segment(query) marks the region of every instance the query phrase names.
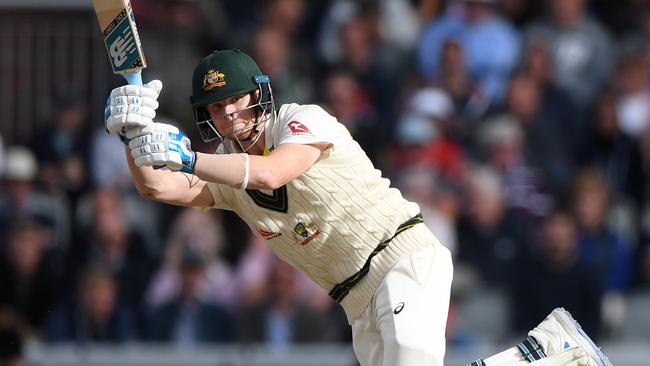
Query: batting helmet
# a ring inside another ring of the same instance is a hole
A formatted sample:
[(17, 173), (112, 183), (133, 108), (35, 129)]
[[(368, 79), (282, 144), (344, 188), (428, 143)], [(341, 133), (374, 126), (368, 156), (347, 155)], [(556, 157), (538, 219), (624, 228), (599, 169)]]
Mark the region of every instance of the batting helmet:
[(217, 138), (224, 139), (218, 133), (206, 108), (210, 104), (240, 94), (260, 90), (259, 96), (253, 105), (263, 115), (275, 110), (269, 76), (263, 74), (253, 59), (245, 53), (236, 49), (229, 50), (215, 51), (200, 60), (193, 73), (193, 95), (189, 98), (194, 108), (195, 120), (205, 142), (209, 142)]

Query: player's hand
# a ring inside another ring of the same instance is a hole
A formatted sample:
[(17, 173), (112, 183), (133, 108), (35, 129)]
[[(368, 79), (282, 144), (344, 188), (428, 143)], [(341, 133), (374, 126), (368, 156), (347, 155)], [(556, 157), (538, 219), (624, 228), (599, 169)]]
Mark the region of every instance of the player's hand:
[(161, 123), (153, 123), (143, 127), (129, 128), (126, 132), (126, 136), (129, 141), (129, 147), (131, 150), (131, 154), (137, 166), (166, 166), (171, 170), (189, 173), (193, 173), (196, 160), (196, 153), (191, 150), (191, 143), (187, 135), (172, 125)]
[(109, 133), (120, 132), (123, 134), (126, 129), (133, 127), (142, 127), (152, 124), (159, 104), (157, 100), (163, 86), (161, 80), (154, 80), (142, 86), (132, 85), (126, 85), (113, 89), (107, 101), (105, 112), (105, 122), (106, 128)]

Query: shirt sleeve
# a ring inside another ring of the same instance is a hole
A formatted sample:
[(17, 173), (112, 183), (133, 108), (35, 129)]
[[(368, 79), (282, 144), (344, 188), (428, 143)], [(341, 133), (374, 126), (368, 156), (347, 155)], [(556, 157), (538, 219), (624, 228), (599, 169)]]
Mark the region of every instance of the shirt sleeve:
[(346, 128), (322, 108), (316, 105), (295, 105), (284, 112), (286, 113), (281, 113), (280, 124), (276, 133), (277, 138), (276, 143), (278, 145), (286, 143), (307, 144), (328, 143), (335, 147), (343, 143), (352, 140)]

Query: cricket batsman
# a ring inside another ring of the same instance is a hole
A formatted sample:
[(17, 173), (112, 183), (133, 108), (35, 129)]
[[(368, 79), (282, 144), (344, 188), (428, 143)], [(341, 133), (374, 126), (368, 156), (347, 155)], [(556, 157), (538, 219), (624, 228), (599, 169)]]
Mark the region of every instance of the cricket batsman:
[[(424, 224), (417, 204), (406, 200), (377, 170), (343, 125), (317, 105), (285, 104), (276, 109), (269, 78), (247, 54), (236, 49), (212, 52), (199, 62), (193, 73), (193, 94), (190, 99), (203, 141), (220, 143), (214, 154), (194, 152), (187, 136), (175, 126), (153, 122), (163, 82), (156, 80), (142, 86), (128, 85), (113, 89), (105, 113), (107, 131), (119, 134), (126, 145), (126, 153), (135, 186), (143, 198), (179, 205), (233, 210), (246, 222), (253, 234), (265, 239), (278, 256), (305, 273), (343, 307), (352, 330), (354, 351), (362, 366), (443, 365), (446, 327), (453, 267), (450, 253)], [(566, 311), (557, 308), (517, 346), (491, 357), (474, 361), (471, 365), (575, 365), (610, 366), (609, 362)]]

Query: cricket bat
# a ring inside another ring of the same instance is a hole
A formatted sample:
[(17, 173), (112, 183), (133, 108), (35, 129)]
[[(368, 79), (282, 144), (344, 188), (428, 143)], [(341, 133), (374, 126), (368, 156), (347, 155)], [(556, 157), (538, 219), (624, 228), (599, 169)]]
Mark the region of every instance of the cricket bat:
[(141, 70), (146, 67), (146, 62), (139, 37), (130, 0), (92, 0), (107, 51), (112, 69), (115, 74), (121, 74), (127, 81), (130, 85), (142, 85), (142, 81)]

